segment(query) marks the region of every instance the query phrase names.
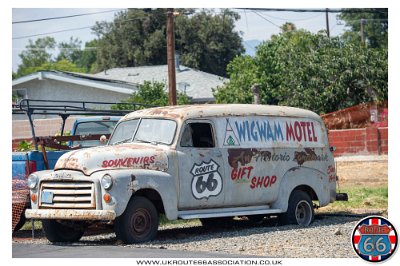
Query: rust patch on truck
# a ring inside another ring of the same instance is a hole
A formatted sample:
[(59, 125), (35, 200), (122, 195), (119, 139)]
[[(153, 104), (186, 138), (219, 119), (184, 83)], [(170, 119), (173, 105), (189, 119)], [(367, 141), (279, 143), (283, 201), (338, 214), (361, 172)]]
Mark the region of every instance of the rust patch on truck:
[(255, 149), (228, 149), (228, 159), (229, 165), (236, 170), (240, 161), (241, 166), (243, 166), (250, 163), (253, 158), (254, 157), (258, 162), (258, 160), (263, 161), (270, 161), (272, 155), (270, 151), (261, 150)]
[(228, 149), (228, 160), (229, 164), (232, 168), (237, 169), (238, 167), (239, 161), (242, 166), (243, 166), (249, 163), (250, 163), (254, 153), (252, 149)]
[(317, 155), (314, 150), (315, 149), (309, 148), (305, 148), (304, 151), (299, 151), (301, 152), (295, 151), (294, 153), (294, 157), (293, 161), (296, 161), (300, 166), (304, 164), (305, 162), (310, 161), (326, 161), (328, 160), (328, 156), (325, 152), (325, 154)]

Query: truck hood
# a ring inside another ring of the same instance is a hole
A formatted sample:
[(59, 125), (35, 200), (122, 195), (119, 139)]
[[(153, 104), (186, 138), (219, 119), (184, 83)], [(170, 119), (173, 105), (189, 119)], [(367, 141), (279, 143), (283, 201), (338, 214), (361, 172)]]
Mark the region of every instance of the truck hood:
[(89, 175), (97, 171), (109, 169), (127, 168), (132, 169), (148, 169), (162, 171), (166, 171), (168, 168), (168, 159), (165, 151), (159, 147), (156, 147), (146, 144), (127, 143), (114, 146), (104, 146), (68, 152), (60, 157), (55, 166), (54, 170), (60, 170), (65, 169), (82, 171), (85, 175)]

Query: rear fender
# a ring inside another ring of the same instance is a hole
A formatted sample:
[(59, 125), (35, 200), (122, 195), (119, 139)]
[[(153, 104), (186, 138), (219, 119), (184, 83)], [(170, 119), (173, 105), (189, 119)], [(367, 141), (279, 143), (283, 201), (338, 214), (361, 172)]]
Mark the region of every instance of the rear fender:
[(279, 192), (277, 200), (270, 207), (283, 210), (285, 212), (287, 211), (289, 198), (293, 190), (297, 187), (303, 185), (309, 186), (315, 192), (319, 202), (320, 206), (324, 206), (328, 204), (330, 200), (330, 193), (328, 183), (328, 178), (326, 174), (315, 169), (301, 166), (290, 168), (287, 172), (286, 172), (280, 184)]

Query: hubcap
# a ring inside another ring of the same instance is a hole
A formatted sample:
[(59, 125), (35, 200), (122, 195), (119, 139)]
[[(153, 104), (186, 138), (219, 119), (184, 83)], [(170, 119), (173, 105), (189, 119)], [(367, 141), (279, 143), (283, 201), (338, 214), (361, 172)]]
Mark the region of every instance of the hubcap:
[(151, 216), (149, 212), (145, 209), (138, 209), (133, 215), (131, 221), (131, 227), (134, 232), (135, 236), (141, 237), (145, 236), (150, 230), (151, 220)]
[(302, 226), (308, 226), (311, 222), (312, 215), (312, 211), (311, 207), (307, 201), (303, 200), (299, 202), (296, 207), (295, 214), (297, 223)]

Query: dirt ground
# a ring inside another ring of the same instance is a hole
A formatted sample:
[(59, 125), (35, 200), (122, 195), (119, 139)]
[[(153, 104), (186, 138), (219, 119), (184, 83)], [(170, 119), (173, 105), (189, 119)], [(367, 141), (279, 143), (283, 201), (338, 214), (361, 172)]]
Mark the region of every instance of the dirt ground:
[(339, 185), (342, 187), (358, 186), (371, 187), (378, 187), (387, 186), (388, 182), (388, 161), (371, 161), (357, 162), (343, 161), (341, 162), (337, 162), (337, 174), (339, 177)]

